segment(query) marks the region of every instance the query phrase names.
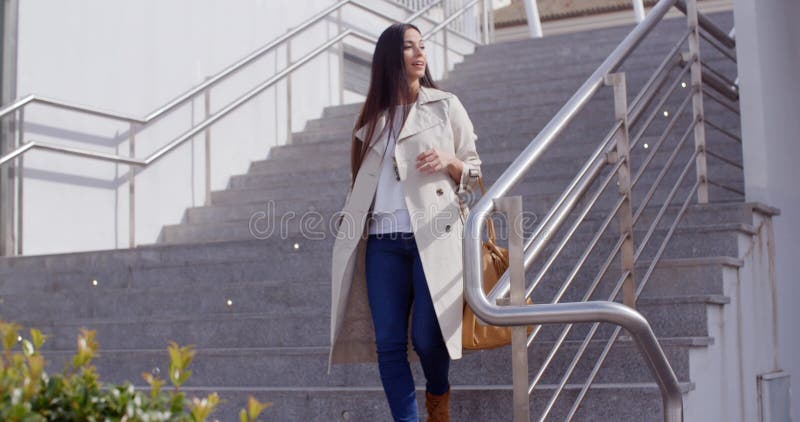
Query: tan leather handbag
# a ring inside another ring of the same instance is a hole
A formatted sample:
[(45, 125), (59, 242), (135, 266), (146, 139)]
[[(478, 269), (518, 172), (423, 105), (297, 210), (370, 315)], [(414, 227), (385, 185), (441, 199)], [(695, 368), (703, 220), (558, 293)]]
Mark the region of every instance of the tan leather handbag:
[[(480, 324), (475, 315), (468, 305), (464, 301), (462, 333), (462, 348), (471, 350), (491, 349), (511, 344), (511, 327), (504, 327)], [(493, 222), (490, 217), (487, 221), (487, 241), (483, 242), (482, 249), (483, 287), (484, 293), (488, 294), (509, 266), (508, 249), (496, 245), (496, 235)], [(486, 190), (480, 175), (478, 179), (483, 195)], [(529, 334), (534, 327), (529, 327)], [(527, 303), (532, 303), (529, 298)]]

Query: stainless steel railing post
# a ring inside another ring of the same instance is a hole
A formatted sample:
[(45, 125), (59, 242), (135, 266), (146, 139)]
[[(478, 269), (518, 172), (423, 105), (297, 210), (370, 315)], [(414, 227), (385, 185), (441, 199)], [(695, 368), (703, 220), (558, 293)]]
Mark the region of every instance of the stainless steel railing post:
[[(205, 170), (204, 174), (205, 180), (205, 197), (204, 201), (205, 205), (210, 205), (211, 201), (211, 166), (212, 162), (211, 151), (211, 128), (209, 125), (204, 132), (204, 166)], [(207, 89), (204, 94), (204, 115), (206, 120), (211, 116), (210, 105), (210, 89)]]
[(615, 119), (622, 122), (614, 135), (616, 146), (614, 159), (624, 161), (617, 172), (619, 193), (624, 199), (618, 215), (621, 235), (625, 237), (620, 251), (622, 274), (628, 274), (623, 284), (623, 303), (632, 308), (636, 307), (635, 291), (634, 262), (633, 217), (632, 204), (632, 192), (630, 158), (630, 148), (628, 126), (628, 112), (625, 73), (612, 73), (605, 77), (605, 84), (612, 87), (614, 92), (614, 99)]
[[(522, 197), (518, 196), (498, 198), (494, 200), (496, 209), (506, 214), (508, 240), (510, 284), (510, 305), (524, 305), (526, 300), (525, 275), (523, 260), (523, 253)], [(530, 422), (530, 397), (528, 393), (528, 358), (527, 331), (525, 326), (513, 326), (512, 331), (512, 368), (513, 390), (513, 421), (518, 422)]]
[[(133, 249), (136, 245), (136, 234), (135, 220), (136, 210), (135, 181), (137, 166), (133, 164), (130, 164), (128, 177), (129, 185), (129, 247)], [(129, 156), (133, 159), (135, 156), (135, 133), (137, 128), (135, 124), (131, 122), (129, 130)]]
[(702, 66), (700, 52), (700, 26), (698, 22), (698, 16), (696, 0), (686, 0), (686, 12), (688, 25), (691, 31), (688, 41), (690, 53), (695, 59), (691, 65), (691, 87), (695, 90), (692, 101), (693, 105), (693, 113), (696, 124), (694, 128), (694, 136), (697, 155), (695, 161), (697, 179), (699, 183), (697, 194), (698, 203), (704, 204), (709, 202), (708, 181), (708, 173), (706, 157), (706, 138), (705, 133), (702, 82)]
[[(16, 214), (16, 230), (11, 229), (16, 237), (16, 249), (15, 254), (19, 256), (23, 254), (24, 242), (23, 244), (24, 212), (24, 155), (19, 155), (16, 166), (14, 169), (14, 178), (16, 181), (16, 211), (11, 215)], [(21, 146), (24, 142), (24, 109), (20, 108), (18, 112), (17, 129), (17, 146)]]
[[(340, 43), (338, 47), (338, 71), (339, 75), (338, 79), (339, 89), (339, 105), (344, 104), (344, 86), (345, 82), (344, 71), (344, 44)], [(337, 25), (337, 33), (342, 33), (343, 29), (342, 13), (341, 9), (338, 9), (336, 17)]]
[[(292, 140), (292, 105), (291, 82), (291, 73), (286, 75), (286, 107), (287, 111), (286, 115), (287, 121), (287, 128), (286, 145), (291, 144)], [(287, 69), (291, 64), (291, 41), (287, 39), (286, 48), (286, 59)]]
[(482, 0), (480, 4), (481, 9), (480, 11), (482, 22), (481, 26), (482, 34), (482, 40), (483, 44), (489, 44), (488, 17), (488, 11), (487, 0)]

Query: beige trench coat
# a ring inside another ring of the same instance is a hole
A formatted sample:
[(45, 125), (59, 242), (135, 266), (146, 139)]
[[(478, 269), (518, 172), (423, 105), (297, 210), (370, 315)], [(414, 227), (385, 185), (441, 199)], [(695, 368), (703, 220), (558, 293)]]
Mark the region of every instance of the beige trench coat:
[[(462, 253), (463, 221), (459, 208), (458, 193), (476, 187), (481, 162), (475, 148), (476, 136), (471, 122), (462, 104), (454, 94), (431, 88), (421, 87), (416, 103), (412, 107), (396, 141), (395, 155), (416, 242), (439, 324), (451, 358), (458, 359), (462, 356), (462, 320), (463, 300)], [(368, 305), (365, 275), (366, 222), (373, 204), (386, 137), (382, 135), (366, 156), (342, 212), (333, 249), (332, 268), (331, 344), (328, 373), (333, 363), (377, 361), (374, 330)], [(460, 181), (457, 185), (444, 170), (428, 176), (416, 169), (416, 156), (429, 148), (436, 148), (456, 155), (465, 164)], [(388, 119), (385, 113), (379, 117), (374, 136), (379, 136)], [(355, 131), (355, 136), (363, 141), (367, 127)], [(417, 360), (410, 345), (410, 357)]]

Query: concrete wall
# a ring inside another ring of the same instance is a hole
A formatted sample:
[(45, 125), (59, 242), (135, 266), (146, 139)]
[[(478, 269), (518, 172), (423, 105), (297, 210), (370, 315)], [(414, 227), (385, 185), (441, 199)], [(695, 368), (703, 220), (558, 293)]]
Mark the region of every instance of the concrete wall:
[[(142, 117), (261, 46), (330, 4), (330, 0), (271, 1), (261, 0), (232, 4), (217, 0), (156, 1), (88, 0), (66, 2), (54, 0), (28, 0), (20, 2), (17, 96), (35, 94)], [(34, 152), (24, 157), (24, 253), (31, 254), (128, 246), (128, 167), (45, 152)], [(162, 225), (179, 221), (186, 207), (204, 203), (204, 139), (199, 136), (136, 176), (136, 243), (154, 243)], [(285, 85), (281, 82), (211, 130), (212, 189), (225, 188), (229, 175), (246, 171), (250, 161), (265, 157), (270, 146), (284, 141), (287, 135)], [(129, 125), (36, 105), (25, 110), (25, 138), (109, 153), (129, 155)], [(301, 128), (306, 119), (317, 117), (324, 105), (338, 102), (338, 56), (333, 52), (323, 55), (298, 72), (293, 88), (293, 129)], [(184, 105), (172, 116), (135, 135), (136, 157), (144, 158), (190, 128), (203, 117), (203, 97)], [(286, 54), (282, 48), (275, 54), (270, 54), (210, 93), (212, 113), (285, 66)], [(295, 59), (326, 39), (336, 28), (323, 22), (299, 37), (291, 50)], [(325, 78), (310, 77), (319, 74), (330, 75)]]
[[(135, 1), (117, 0), (20, 0), (17, 97), (34, 94), (140, 117), (148, 114), (332, 4), (332, 0), (257, 0), (233, 3), (220, 0)], [(129, 203), (128, 166), (36, 151), (24, 157), (23, 250), (24, 255), (127, 247), (129, 243)], [(200, 134), (149, 168), (137, 172), (135, 190), (135, 236), (137, 245), (156, 242), (162, 225), (179, 223), (186, 208), (205, 204), (205, 139)], [(267, 158), (270, 147), (286, 142), (288, 132), (285, 82), (281, 82), (215, 125), (211, 131), (211, 190), (225, 189), (231, 175), (245, 173), (251, 161)], [(130, 125), (41, 106), (33, 106), (25, 109), (24, 140), (33, 140), (126, 156), (130, 155)], [(292, 78), (292, 131), (301, 131), (308, 119), (319, 117), (325, 106), (340, 104), (338, 50), (331, 49), (297, 71)], [(134, 157), (145, 158), (200, 122), (205, 113), (202, 95), (178, 109), (171, 116), (136, 132)], [(210, 110), (212, 114), (286, 66), (286, 50), (281, 47), (211, 90)], [(292, 43), (292, 59), (296, 60), (338, 33), (334, 16), (310, 28)], [(390, 22), (349, 6), (341, 12), (345, 28), (352, 27), (376, 37)], [(443, 76), (443, 48), (434, 38), (429, 41), (429, 61), (435, 77)], [(448, 55), (450, 67), (474, 49), (473, 44), (451, 35), (449, 42), (454, 51)], [(381, 0), (368, 4), (402, 20), (408, 13), (401, 8)], [(349, 39), (348, 44), (371, 55), (374, 45)], [(344, 103), (361, 101), (361, 94), (345, 91)], [(416, 22), (424, 33), (434, 26), (432, 22), (421, 19)]]
[(779, 365), (790, 373), (795, 389), (792, 408), (795, 421), (800, 415), (800, 402), (796, 391), (800, 376), (800, 339), (796, 323), (800, 318), (798, 275), (800, 271), (800, 262), (797, 258), (797, 243), (800, 238), (800, 191), (797, 186), (800, 157), (800, 71), (800, 3), (795, 0), (736, 0), (734, 5), (741, 94), (743, 149), (746, 195), (748, 200), (759, 201), (780, 208), (782, 214), (774, 219), (775, 253), (773, 266), (777, 288), (777, 302), (779, 353)]

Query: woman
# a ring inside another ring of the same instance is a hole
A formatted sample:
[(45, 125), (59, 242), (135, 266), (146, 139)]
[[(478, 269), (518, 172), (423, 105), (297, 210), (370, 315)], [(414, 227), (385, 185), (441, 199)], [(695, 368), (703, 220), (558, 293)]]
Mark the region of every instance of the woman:
[[(395, 24), (386, 29), (379, 38), (373, 57), (370, 85), (365, 103), (356, 122), (351, 153), (352, 185), (340, 217), (332, 264), (332, 302), (330, 367), (332, 363), (377, 360), (382, 384), (393, 418), (397, 421), (418, 421), (415, 389), (408, 358), (419, 359), (426, 379), (426, 407), (429, 421), (449, 421), (449, 386), (448, 375), (450, 361), (461, 357), (461, 327), (463, 300), (462, 241), (463, 222), (458, 194), (473, 189), (480, 171), (473, 126), (463, 106), (455, 95), (437, 89), (428, 71), (423, 41), (419, 30), (411, 24)], [(408, 347), (409, 315), (413, 349)]]

